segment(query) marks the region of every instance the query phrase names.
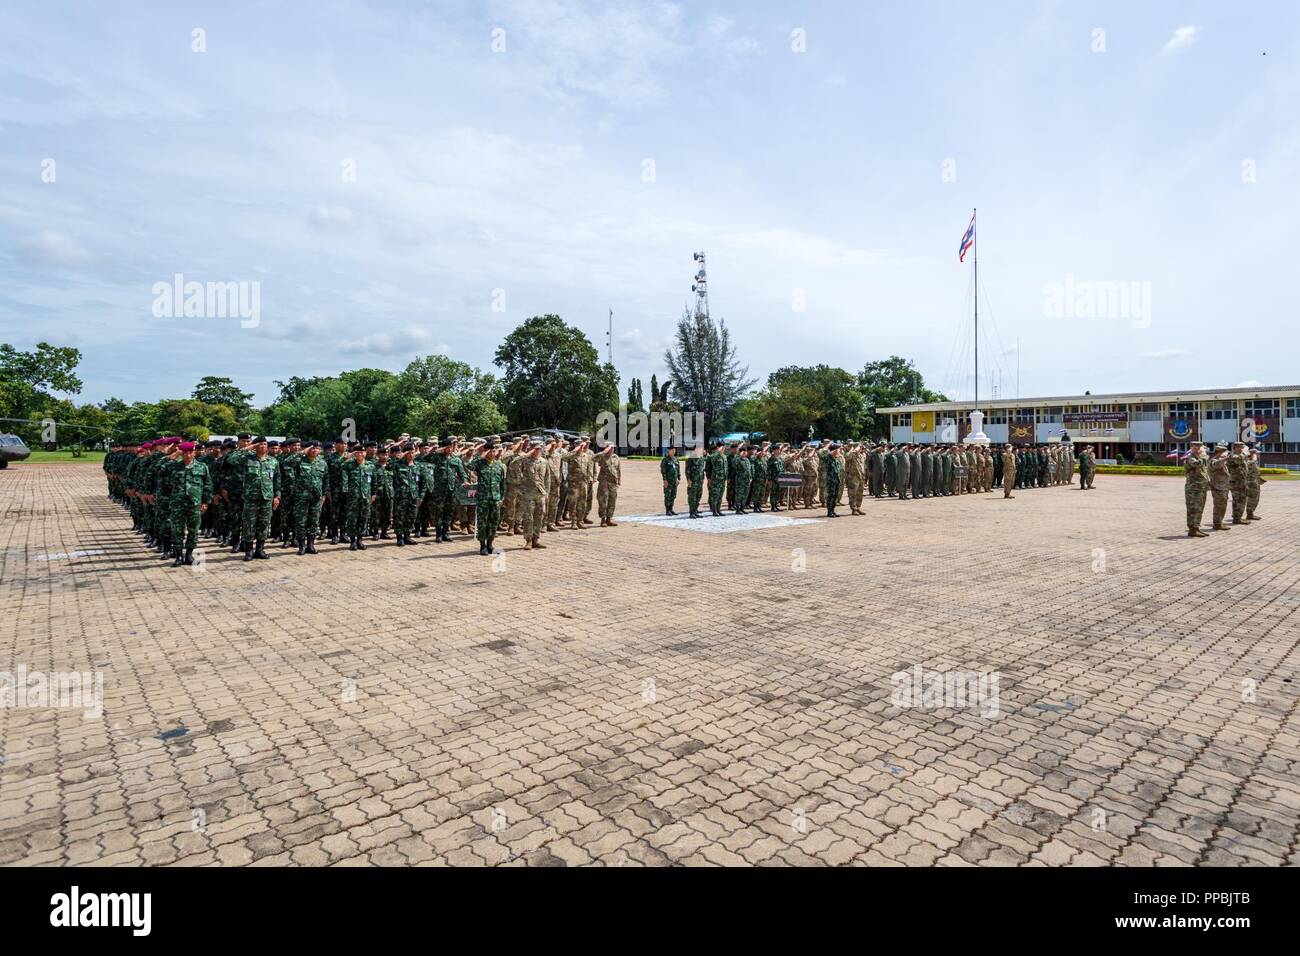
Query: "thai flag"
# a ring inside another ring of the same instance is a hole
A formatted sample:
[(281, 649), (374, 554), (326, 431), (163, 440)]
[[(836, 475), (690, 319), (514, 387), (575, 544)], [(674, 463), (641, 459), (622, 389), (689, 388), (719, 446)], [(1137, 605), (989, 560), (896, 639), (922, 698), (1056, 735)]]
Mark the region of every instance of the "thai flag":
[(1177, 459), (1180, 457), (1179, 453), (1176, 449), (1164, 456), (1168, 459)]
[(964, 262), (964, 256), (969, 249), (973, 246), (975, 237), (975, 214), (973, 210), (972, 219), (962, 239), (959, 250), (959, 262)]

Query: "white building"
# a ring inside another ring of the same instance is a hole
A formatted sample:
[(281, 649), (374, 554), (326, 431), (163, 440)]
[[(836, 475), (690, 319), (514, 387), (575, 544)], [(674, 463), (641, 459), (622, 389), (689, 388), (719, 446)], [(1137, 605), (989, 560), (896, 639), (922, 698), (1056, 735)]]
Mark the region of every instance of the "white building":
[[(1095, 446), (1098, 459), (1112, 461), (1120, 456), (1129, 461), (1148, 456), (1161, 460), (1171, 450), (1185, 450), (1193, 439), (1212, 443), (1242, 440), (1258, 445), (1262, 464), (1300, 469), (1300, 386), (1265, 387), (981, 400), (978, 407), (985, 414), (983, 429), (993, 443), (1032, 444), (1068, 440)], [(970, 402), (942, 402), (876, 409), (890, 418), (890, 436), (894, 442), (941, 443), (961, 440), (969, 429), (969, 415), (975, 406)]]

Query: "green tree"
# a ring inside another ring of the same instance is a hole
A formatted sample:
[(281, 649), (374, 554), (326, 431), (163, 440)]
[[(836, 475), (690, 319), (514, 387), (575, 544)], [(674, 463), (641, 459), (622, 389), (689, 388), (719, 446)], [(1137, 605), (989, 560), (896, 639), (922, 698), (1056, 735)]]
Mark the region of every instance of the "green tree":
[(228, 377), (204, 376), (193, 390), (192, 398), (208, 404), (225, 405), (233, 409), (237, 418), (243, 418), (251, 409), (252, 393), (243, 392)]
[(671, 374), (671, 387), (687, 410), (704, 413), (706, 435), (712, 436), (722, 433), (730, 423), (734, 406), (756, 382), (747, 378), (748, 368), (740, 365), (724, 319), (714, 323), (710, 317), (698, 311), (693, 317), (687, 309), (677, 324), (673, 347), (665, 352), (664, 360)]
[(755, 422), (760, 423), (769, 440), (795, 443), (807, 440), (810, 436), (809, 428), (824, 416), (826, 409), (822, 403), (824, 396), (821, 390), (813, 384), (794, 378), (788, 378), (769, 385), (755, 397), (753, 415)]
[(7, 343), (0, 344), (0, 416), (16, 418), (37, 418), (39, 411), (55, 400), (50, 391), (72, 394), (79, 394), (83, 384), (74, 372), (81, 359), (81, 351), (72, 347), (58, 347), (41, 341), (33, 351), (22, 351)]
[(558, 315), (549, 314), (530, 318), (508, 335), (496, 352), (494, 362), (503, 372), (500, 394), (504, 410), (512, 428), (547, 427), (581, 428), (592, 424), (600, 411), (618, 406), (618, 373), (610, 363), (601, 364), (596, 349), (581, 330), (565, 324)]
[(888, 417), (876, 414), (876, 409), (911, 404), (949, 401), (946, 396), (926, 387), (922, 376), (911, 361), (898, 356), (891, 356), (885, 360), (868, 363), (857, 377), (857, 387), (862, 392), (864, 403), (863, 427), (875, 438), (888, 438)]
[(157, 405), (156, 426), (160, 431), (178, 435), (193, 440), (205, 440), (213, 433), (229, 435), (236, 430), (237, 424), (234, 410), (225, 404), (210, 404), (194, 399), (161, 400)]
[(633, 378), (630, 383), (628, 389), (627, 411), (630, 413), (635, 412), (644, 411), (643, 396), (641, 380), (638, 378)]
[(856, 377), (845, 370), (824, 365), (810, 367), (787, 366), (771, 373), (768, 379), (768, 388), (778, 390), (785, 384), (798, 382), (811, 388), (818, 396), (815, 404), (820, 413), (810, 423), (819, 437), (857, 440), (860, 436), (865, 408), (862, 392), (858, 389)]
[(401, 385), (412, 401), (407, 431), (419, 435), (446, 433), (481, 436), (505, 430), (507, 426), (506, 419), (494, 401), (495, 376), (443, 355), (433, 355), (417, 359), (408, 365), (400, 377)]

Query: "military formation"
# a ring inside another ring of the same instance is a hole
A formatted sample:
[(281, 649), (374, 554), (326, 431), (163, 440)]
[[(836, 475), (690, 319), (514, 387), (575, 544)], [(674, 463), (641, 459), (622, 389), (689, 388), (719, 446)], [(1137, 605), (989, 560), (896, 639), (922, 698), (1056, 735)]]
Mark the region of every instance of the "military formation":
[(1216, 531), (1232, 530), (1224, 523), (1231, 505), (1231, 525), (1244, 525), (1262, 519), (1256, 512), (1260, 498), (1261, 487), (1267, 480), (1262, 477), (1257, 450), (1241, 442), (1216, 444), (1212, 455), (1203, 442), (1192, 442), (1184, 459), (1186, 516), (1188, 537), (1208, 537), (1201, 527), (1208, 492), (1213, 501), (1212, 529)]
[[(1081, 491), (1093, 488), (1097, 460), (1090, 444), (1075, 452), (1071, 443), (994, 447), (970, 444), (877, 444), (864, 440), (809, 443), (798, 447), (783, 443), (717, 442), (708, 453), (694, 452), (684, 460), (688, 518), (704, 518), (701, 508), (707, 505), (709, 516), (722, 516), (723, 506), (735, 513), (825, 508), (828, 517), (841, 517), (836, 510), (847, 502), (851, 514), (860, 516), (864, 496), (904, 500), (985, 492), (1000, 488), (1009, 499), (1013, 490), (1072, 484), (1077, 468)], [(660, 463), (666, 515), (674, 515), (677, 491), (682, 475), (682, 465), (671, 448)]]
[(317, 543), (346, 544), (350, 551), (366, 550), (366, 540), (394, 540), (398, 547), (432, 536), (436, 543), (451, 542), (453, 532), (476, 538), (481, 556), (493, 554), (497, 535), (521, 537), (527, 550), (545, 548), (540, 535), (565, 529), (584, 530), (597, 523), (590, 516), (595, 506), (601, 527), (614, 527), (622, 463), (612, 445), (596, 450), (588, 437), (467, 438), (451, 435), (429, 440), (407, 436), (387, 442), (275, 440), (243, 434), (235, 438), (194, 443), (173, 435), (146, 442), (113, 445), (104, 462), (109, 495), (131, 513), (133, 530), (175, 566), (192, 565), (199, 538), (206, 538), (249, 561), (269, 558), (268, 542), (303, 556), (318, 554)]

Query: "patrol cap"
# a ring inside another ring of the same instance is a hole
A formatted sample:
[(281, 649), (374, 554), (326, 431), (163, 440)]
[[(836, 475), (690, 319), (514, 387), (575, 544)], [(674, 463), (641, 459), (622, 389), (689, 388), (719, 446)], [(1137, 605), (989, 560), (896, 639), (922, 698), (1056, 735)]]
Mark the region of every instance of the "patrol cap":
[(267, 442), (267, 438), (264, 436), (259, 436), (252, 439), (253, 443), (258, 444)]
[(240, 433), (236, 436), (238, 440), (248, 440), (252, 437), (250, 433), (244, 432), (245, 433)]
[(220, 447), (224, 446), (222, 440), (218, 439), (210, 439), (205, 443), (205, 447), (211, 448)]
[(228, 438), (223, 441), (219, 443), (226, 448), (232, 448), (237, 446), (237, 440), (230, 438)]
[(372, 448), (378, 448), (378, 443), (373, 440), (369, 440), (365, 442), (363, 447), (367, 449)]
[(1215, 451), (1224, 451), (1228, 450), (1228, 446), (1225, 442), (1220, 442), (1215, 445)]
[(282, 444), (286, 446), (302, 443), (300, 439), (296, 437), (290, 437), (285, 439)]
[(280, 447), (281, 442), (277, 440), (272, 439), (267, 441), (268, 446), (273, 447)]
[(316, 440), (312, 439), (304, 443), (304, 447), (309, 448), (315, 447), (320, 448), (320, 442)]

